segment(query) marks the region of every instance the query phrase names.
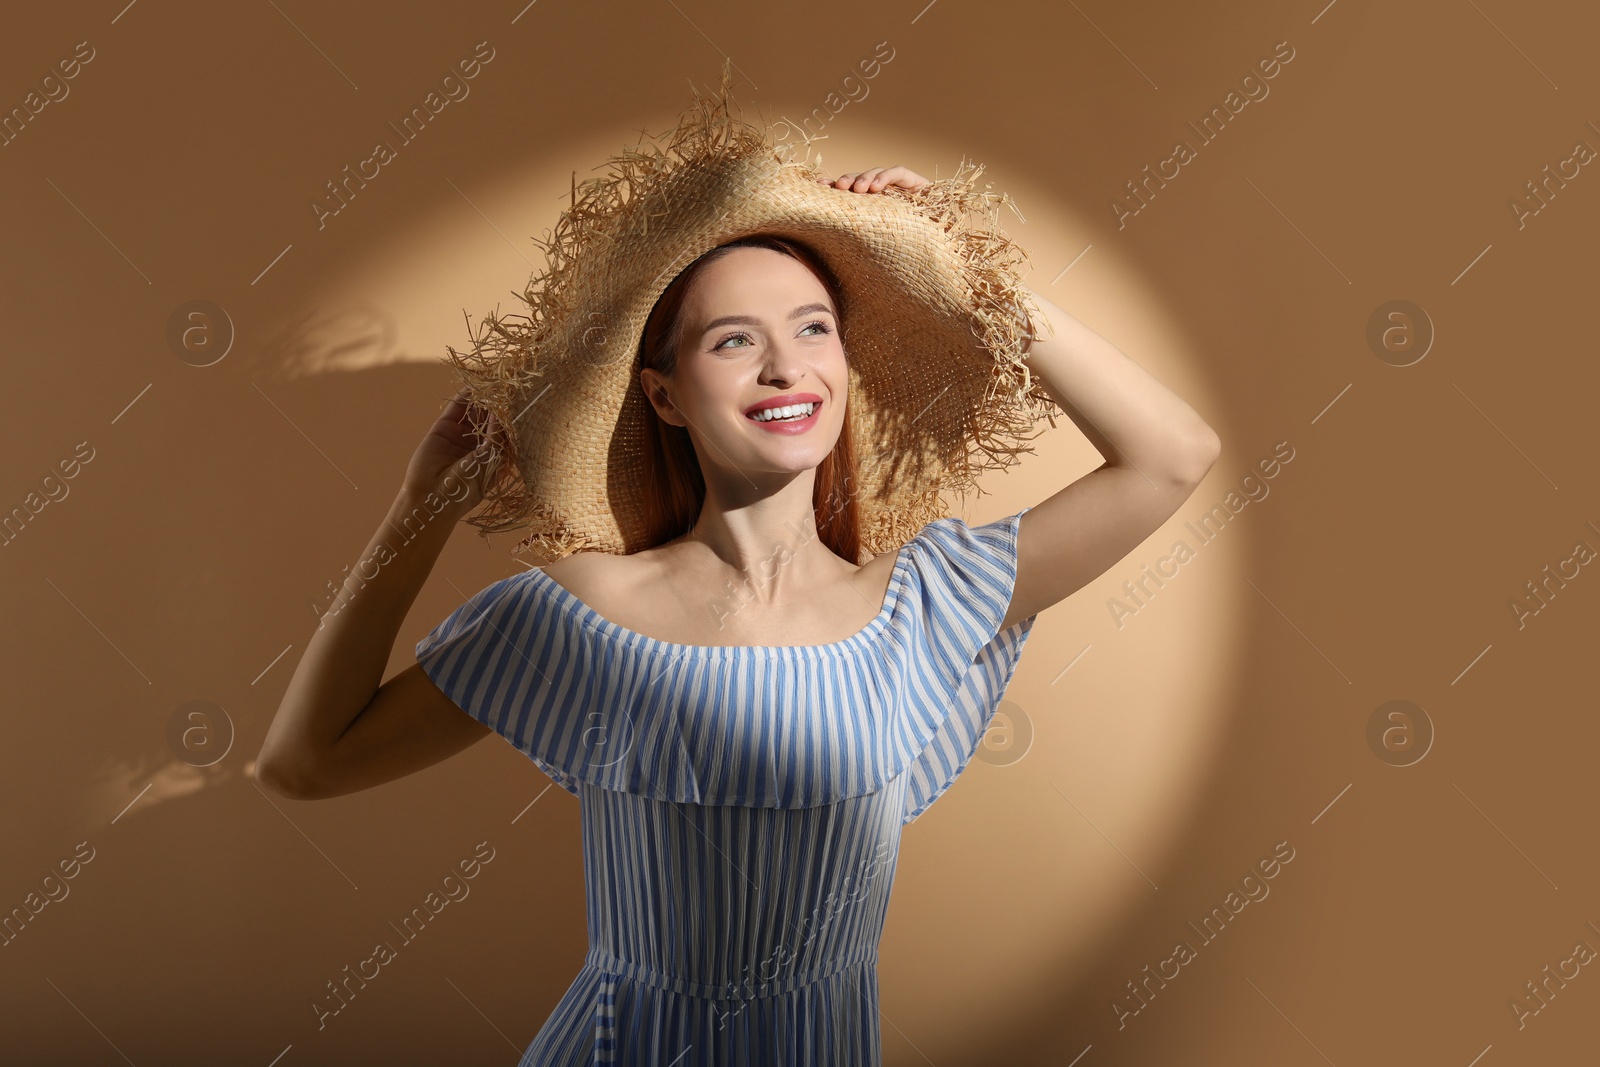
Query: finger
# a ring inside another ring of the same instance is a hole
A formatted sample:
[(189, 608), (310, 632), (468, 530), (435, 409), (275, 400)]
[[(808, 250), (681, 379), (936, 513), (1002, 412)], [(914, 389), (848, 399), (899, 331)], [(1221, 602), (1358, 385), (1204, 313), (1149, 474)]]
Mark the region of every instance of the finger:
[(891, 184), (915, 191), (929, 184), (929, 180), (905, 166), (895, 166), (887, 170), (884, 176), (888, 180), (886, 184)]
[(921, 177), (905, 166), (895, 166), (887, 171), (885, 177), (890, 183), (911, 189), (915, 188), (922, 183)]
[(905, 171), (903, 167), (896, 166), (887, 168), (881, 168), (874, 172), (870, 186), (870, 191), (880, 191), (886, 186), (896, 184), (902, 184)]
[(861, 192), (871, 191), (873, 179), (882, 172), (883, 168), (873, 168), (858, 175), (849, 187), (854, 191)]
[(492, 412), (486, 412), (481, 432), (473, 434), (478, 438), (477, 450), (484, 451), (491, 447), (500, 437), (498, 421)]
[(470, 485), (478, 492), (483, 492), (498, 466), (498, 457), (492, 460), (486, 453), (475, 451), (463, 455), (452, 464), (450, 469), (455, 476)]

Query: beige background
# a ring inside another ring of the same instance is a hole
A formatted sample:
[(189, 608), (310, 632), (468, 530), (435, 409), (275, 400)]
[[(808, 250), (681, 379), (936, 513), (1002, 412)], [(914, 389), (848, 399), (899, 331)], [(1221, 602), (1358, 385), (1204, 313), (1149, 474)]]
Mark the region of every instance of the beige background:
[[(464, 316), (513, 305), (572, 179), (670, 118), (733, 57), (751, 113), (829, 115), (818, 150), (834, 172), (895, 163), (946, 176), (965, 153), (1018, 200), (1033, 285), (1180, 391), (1222, 435), (1223, 457), (1174, 519), (1092, 585), (1042, 615), (1009, 694), (1006, 725), (1033, 738), (1023, 758), (1001, 730), (957, 785), (907, 831), (881, 956), (886, 1063), (1499, 1065), (1585, 1062), (1595, 1054), (1600, 981), (1585, 967), (1520, 1026), (1508, 1002), (1599, 934), (1600, 868), (1593, 851), (1594, 642), (1600, 582), (1586, 565), (1521, 627), (1508, 603), (1583, 543), (1600, 550), (1594, 450), (1593, 252), (1600, 180), (1584, 167), (1521, 225), (1509, 202), (1549, 166), (1599, 145), (1594, 15), (1579, 4), (1359, 3), (749, 5), (687, 0), (630, 4), (186, 5), (112, 2), (11, 14), (0, 48), (0, 110), (15, 107), (83, 40), (95, 56), (0, 154), (6, 400), (0, 509), (39, 507), (0, 547), (6, 688), (0, 910), (22, 907), (82, 842), (91, 859), (0, 953), (0, 1049), (27, 1063), (513, 1063), (577, 971), (584, 947), (577, 802), (494, 738), (412, 778), (333, 801), (292, 803), (257, 789), (249, 766), (333, 582), (382, 519), (411, 451), (451, 388), (442, 346), (465, 340)], [(311, 1004), (482, 841), (495, 851), (471, 887), (321, 1031)], [(321, 230), (311, 202), (483, 40), (495, 58)], [(509, 533), (484, 541), (459, 530), (403, 628), (390, 667), (467, 595), (517, 569)], [(1099, 456), (1067, 421), (961, 510), (974, 523), (1016, 512), (1098, 465)], [(198, 368), (167, 343), (168, 317), (197, 298), (224, 308), (237, 334), (225, 358)], [(1422, 360), (1399, 368), (1368, 345), (1368, 319), (1396, 298), (1422, 306), (1438, 334)], [(1391, 699), (1420, 705), (1435, 734), (1421, 761), (1395, 767), (1368, 743), (1368, 720)], [(1210, 945), (1190, 929), (1282, 841), (1295, 855)], [(1283, 41), (1294, 55), (1211, 144), (1189, 129)], [(1123, 227), (1108, 204), (1182, 138), (1197, 155)], [(1119, 622), (1110, 605), (1181, 539), (1197, 551), (1147, 604)], [(1183, 939), (1198, 951), (1136, 1016), (1128, 986)], [(1185, 527), (1237, 494), (1255, 496), (1203, 547)], [(1267, 481), (1245, 479), (1285, 440), (1295, 455)], [(845, 81), (883, 42), (893, 53), (869, 82)], [(212, 707), (205, 725), (175, 736), (192, 700)], [(75, 452), (92, 456), (66, 481), (47, 480)]]

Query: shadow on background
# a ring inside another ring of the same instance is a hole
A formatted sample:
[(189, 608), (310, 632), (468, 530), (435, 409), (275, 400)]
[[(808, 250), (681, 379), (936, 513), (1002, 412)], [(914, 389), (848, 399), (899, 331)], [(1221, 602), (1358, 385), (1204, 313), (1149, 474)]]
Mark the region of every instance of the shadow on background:
[[(1592, 820), (1588, 662), (1595, 615), (1573, 544), (1600, 545), (1589, 445), (1588, 262), (1597, 202), (1565, 161), (1600, 139), (1590, 127), (1592, 13), (1558, 6), (1532, 25), (1493, 5), (1195, 5), (1181, 11), (1033, 5), (828, 11), (719, 5), (489, 5), (322, 11), (272, 4), (230, 11), (118, 1), (99, 11), (33, 11), (0, 45), (0, 107), (29, 110), (0, 149), (5, 218), (6, 464), (0, 507), (26, 511), (2, 546), (10, 736), (3, 780), (4, 908), (38, 909), (0, 952), (0, 1046), (30, 1062), (513, 1063), (576, 973), (586, 945), (576, 803), (496, 739), (406, 780), (329, 802), (288, 802), (257, 789), (249, 767), (328, 592), (383, 517), (412, 449), (454, 387), (439, 358), (490, 307), (511, 308), (572, 181), (645, 130), (659, 130), (733, 56), (752, 114), (810, 116), (830, 170), (902, 163), (934, 177), (968, 154), (1021, 203), (1034, 287), (1091, 325), (1195, 405), (1225, 441), (1214, 472), (1160, 532), (1040, 621), (1008, 698), (1011, 712), (958, 785), (905, 836), (880, 971), (886, 1063), (1544, 1063), (1594, 1041), (1583, 981), (1548, 978), (1593, 931), (1595, 861), (1569, 841)], [(459, 532), (401, 630), (386, 676), (409, 664), (413, 642), (478, 588), (515, 571), (514, 536)], [(358, 962), (483, 842), (495, 856), (361, 994), (317, 1028), (327, 983)], [(969, 514), (973, 522), (1016, 512), (1101, 463), (1066, 421)], [(220, 761), (191, 768), (172, 741), (173, 715), (190, 700), (216, 704), (236, 732)], [(409, 140), (390, 130), (483, 41), (494, 57)], [(1210, 140), (1193, 127), (1283, 41), (1294, 55)], [(1392, 301), (1411, 300), (1434, 343), (1421, 360), (1367, 338)], [(327, 184), (393, 138), (395, 156), (331, 214)], [(173, 316), (199, 300), (225, 313), (200, 345), (172, 344)], [(1182, 539), (1196, 551), (1154, 595), (1128, 592)], [(1374, 735), (1373, 718), (1394, 699), (1416, 711)], [(1218, 506), (1229, 515), (1214, 539), (1189, 532)], [(1281, 441), (1294, 452), (1270, 479), (1258, 474)], [(1195, 157), (1150, 182), (1183, 139)], [(47, 882), (85, 841), (74, 878)]]

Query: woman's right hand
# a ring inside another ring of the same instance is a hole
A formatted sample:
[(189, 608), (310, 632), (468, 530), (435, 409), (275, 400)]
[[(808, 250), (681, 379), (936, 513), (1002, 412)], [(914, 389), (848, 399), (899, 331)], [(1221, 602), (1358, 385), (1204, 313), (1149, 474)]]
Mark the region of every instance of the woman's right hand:
[(464, 385), (451, 399), (427, 432), (411, 458), (406, 472), (403, 491), (419, 498), (435, 493), (448, 498), (455, 512), (464, 515), (482, 501), (488, 483), (501, 457), (496, 455), (494, 464), (489, 463), (492, 446), (500, 445), (500, 453), (504, 452), (500, 425), (492, 414), (485, 412), (489, 440), (482, 440), (472, 430), (467, 417), (473, 406), (469, 399), (470, 390)]

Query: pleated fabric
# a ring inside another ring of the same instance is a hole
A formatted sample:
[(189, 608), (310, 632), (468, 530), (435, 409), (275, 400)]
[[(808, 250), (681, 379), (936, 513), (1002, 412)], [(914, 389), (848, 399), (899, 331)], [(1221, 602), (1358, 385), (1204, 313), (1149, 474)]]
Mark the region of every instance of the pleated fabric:
[(879, 1064), (877, 955), (903, 828), (936, 801), (969, 763), (1001, 700), (1035, 620), (1032, 616), (1000, 632), (1015, 582), (1017, 529), (1023, 511), (976, 528), (953, 516), (929, 523), (899, 551), (881, 611), (863, 630), (833, 645), (699, 646), (661, 641), (611, 623), (537, 568), (495, 582), (464, 603), (416, 645), (416, 659), (439, 688), (580, 800), (589, 949), (579, 974), (522, 1056), (519, 1067), (613, 1064), (646, 1067), (740, 1064)]

